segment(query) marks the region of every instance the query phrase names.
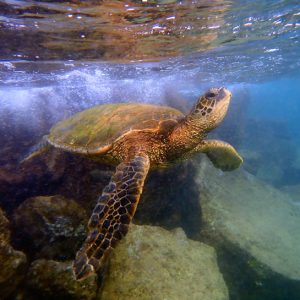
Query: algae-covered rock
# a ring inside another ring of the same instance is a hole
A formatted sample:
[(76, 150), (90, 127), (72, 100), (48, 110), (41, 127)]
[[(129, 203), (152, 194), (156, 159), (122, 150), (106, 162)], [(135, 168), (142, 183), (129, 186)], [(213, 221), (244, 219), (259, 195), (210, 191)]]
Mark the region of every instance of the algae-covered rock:
[(97, 285), (97, 276), (94, 275), (82, 281), (76, 281), (73, 275), (72, 268), (72, 262), (59, 262), (51, 260), (39, 259), (32, 263), (28, 272), (26, 286), (25, 299), (54, 299), (58, 300), (62, 299), (66, 300), (70, 299), (75, 300), (91, 300), (96, 297)]
[(205, 159), (204, 159), (199, 170), (198, 179), (201, 189), (200, 201), (202, 209), (202, 215), (208, 235), (217, 236), (218, 241), (224, 240), (238, 247), (253, 257), (259, 264), (263, 264), (270, 268), (271, 270), (291, 279), (300, 280), (300, 221), (300, 207), (290, 202), (287, 195), (272, 187), (260, 181), (248, 173), (242, 170), (227, 173), (223, 173), (217, 170)]
[(72, 258), (75, 252), (79, 247), (86, 235), (85, 224), (87, 224), (87, 215), (84, 209), (73, 200), (58, 196), (42, 196), (30, 198), (21, 204), (14, 212), (14, 218), (18, 245), (22, 248), (26, 249), (33, 257), (37, 257), (61, 259)]
[(174, 300), (179, 299), (223, 300), (228, 299), (228, 292), (222, 276), (219, 271), (216, 260), (215, 250), (211, 247), (196, 241), (188, 240), (181, 228), (171, 232), (159, 227), (143, 226), (131, 225), (127, 236), (114, 251), (107, 276), (104, 283), (102, 295), (98, 295), (98, 299), (107, 299), (111, 300), (118, 299), (144, 300), (151, 299), (170, 299)]
[(17, 287), (25, 276), (27, 261), (25, 254), (23, 252), (14, 250), (8, 243), (0, 243), (0, 267), (1, 265), (0, 272), (0, 299), (6, 299), (15, 292)]

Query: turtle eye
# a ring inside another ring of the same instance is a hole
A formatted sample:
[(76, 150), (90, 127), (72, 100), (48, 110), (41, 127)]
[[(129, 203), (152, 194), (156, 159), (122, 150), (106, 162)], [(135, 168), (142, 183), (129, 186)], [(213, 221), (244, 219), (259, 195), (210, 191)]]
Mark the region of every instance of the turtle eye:
[(217, 96), (217, 94), (213, 92), (207, 92), (205, 96), (207, 97), (205, 98), (213, 98)]

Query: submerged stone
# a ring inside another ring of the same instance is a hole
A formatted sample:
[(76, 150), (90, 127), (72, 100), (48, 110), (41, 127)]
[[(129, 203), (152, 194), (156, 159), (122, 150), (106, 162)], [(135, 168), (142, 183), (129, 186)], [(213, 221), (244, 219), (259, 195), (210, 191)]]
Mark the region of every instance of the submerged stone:
[(181, 229), (177, 229), (171, 232), (159, 227), (147, 226), (138, 226), (132, 224), (127, 235), (113, 253), (106, 279), (105, 278), (102, 294), (96, 299), (141, 299), (145, 300), (150, 299), (180, 299), (223, 300), (228, 299), (228, 292), (222, 276), (218, 269), (215, 252), (213, 248), (200, 242), (189, 240)]
[(94, 275), (84, 280), (80, 281), (75, 280), (72, 270), (72, 262), (59, 262), (51, 260), (39, 259), (32, 263), (28, 272), (25, 295), (25, 299), (55, 299), (90, 300), (95, 299), (97, 288), (97, 276)]
[(285, 194), (242, 170), (238, 170), (234, 172), (223, 173), (216, 169), (205, 159), (203, 159), (198, 175), (199, 184), (201, 188), (200, 201), (203, 220), (205, 224), (205, 233), (213, 239), (215, 237), (217, 243), (227, 242), (237, 247), (254, 258), (258, 263), (266, 266), (274, 272), (278, 273), (290, 279), (300, 280), (300, 221), (300, 206), (295, 205), (289, 201), (289, 197)]
[(21, 204), (14, 212), (15, 229), (16, 240), (19, 247), (26, 250), (32, 257), (39, 258), (63, 259), (72, 258), (75, 252), (80, 246), (86, 234), (87, 215), (84, 209), (73, 200), (57, 195), (55, 196), (41, 196), (30, 198)]
[(0, 208), (0, 267), (0, 292), (1, 290), (0, 297), (2, 299), (7, 299), (16, 292), (16, 289), (21, 282), (25, 276), (27, 261), (25, 254), (23, 252), (14, 250), (10, 244), (10, 240), (9, 221), (5, 216), (2, 210)]
[(1, 293), (0, 298), (3, 299), (8, 299), (11, 295), (15, 293), (17, 288), (24, 278), (26, 273), (27, 260), (25, 255), (23, 252), (14, 250), (9, 244), (2, 243), (0, 246), (0, 289)]
[(283, 186), (280, 190), (287, 194), (290, 198), (290, 201), (292, 204), (300, 206), (300, 184), (295, 184), (297, 185), (293, 185)]
[(150, 172), (148, 177), (134, 218), (134, 222), (141, 225), (146, 224), (151, 224), (163, 227), (167, 229), (173, 229), (179, 227), (183, 228), (187, 232), (188, 236), (194, 239), (198, 237), (198, 229), (201, 225), (199, 216), (200, 212), (200, 207), (197, 200), (198, 194), (198, 188), (194, 180), (197, 169), (190, 161), (162, 170), (158, 170)]
[(9, 222), (4, 213), (2, 209), (0, 207), (0, 244), (9, 242), (10, 240)]
[[(276, 186), (292, 184), (295, 179), (296, 172), (295, 163), (297, 159), (297, 148), (293, 142), (294, 136), (290, 133), (286, 124), (279, 120), (272, 120), (257, 119), (248, 119), (245, 125), (244, 130), (243, 141), (240, 146), (241, 153), (244, 158), (244, 168), (248, 171), (253, 174), (259, 179)], [(277, 145), (272, 147), (271, 145)]]

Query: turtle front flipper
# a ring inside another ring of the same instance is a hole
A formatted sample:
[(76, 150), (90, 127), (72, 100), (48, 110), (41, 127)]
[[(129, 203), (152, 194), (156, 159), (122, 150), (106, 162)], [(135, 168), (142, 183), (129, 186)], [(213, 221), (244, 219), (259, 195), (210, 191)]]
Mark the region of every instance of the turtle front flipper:
[(205, 140), (195, 148), (192, 152), (200, 152), (205, 153), (214, 165), (215, 167), (220, 169), (223, 171), (231, 171), (238, 168), (242, 164), (243, 160), (239, 154), (234, 147), (227, 143), (219, 140)]
[(104, 189), (102, 194), (99, 198), (97, 204), (94, 209), (88, 225), (89, 233), (82, 247), (77, 253), (73, 265), (74, 274), (77, 280), (86, 278), (101, 268), (109, 256), (110, 252), (116, 245), (126, 234), (130, 223), (136, 210), (143, 187), (150, 165), (148, 156), (144, 155), (137, 155), (132, 159), (117, 166), (116, 171), (108, 185)]

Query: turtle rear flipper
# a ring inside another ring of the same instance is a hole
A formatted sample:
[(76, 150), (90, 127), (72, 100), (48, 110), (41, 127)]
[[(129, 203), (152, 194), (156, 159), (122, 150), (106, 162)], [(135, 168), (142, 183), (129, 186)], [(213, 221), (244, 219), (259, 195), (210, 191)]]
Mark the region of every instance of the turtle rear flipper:
[(215, 167), (220, 169), (223, 171), (231, 171), (238, 168), (242, 164), (243, 160), (234, 147), (227, 143), (219, 140), (205, 140), (202, 144), (196, 147), (198, 151), (205, 153), (214, 165)]
[(143, 187), (150, 165), (148, 156), (138, 155), (127, 162), (123, 162), (117, 166), (116, 171), (108, 185), (104, 189), (102, 194), (99, 198), (97, 204), (94, 209), (88, 225), (89, 229), (88, 235), (82, 247), (77, 253), (73, 265), (74, 274), (77, 280), (86, 278), (87, 277), (103, 267), (111, 251), (116, 245), (127, 233), (129, 225), (136, 210)]
[(30, 148), (29, 152), (20, 160), (19, 164), (21, 164), (21, 165), (29, 161), (30, 161), (36, 157), (37, 157), (48, 151), (51, 146), (48, 141), (47, 139), (47, 135), (44, 135), (38, 144), (37, 144)]

